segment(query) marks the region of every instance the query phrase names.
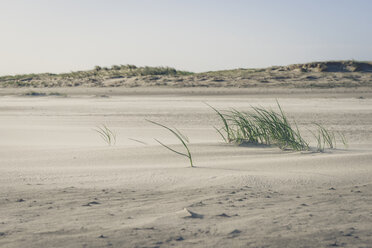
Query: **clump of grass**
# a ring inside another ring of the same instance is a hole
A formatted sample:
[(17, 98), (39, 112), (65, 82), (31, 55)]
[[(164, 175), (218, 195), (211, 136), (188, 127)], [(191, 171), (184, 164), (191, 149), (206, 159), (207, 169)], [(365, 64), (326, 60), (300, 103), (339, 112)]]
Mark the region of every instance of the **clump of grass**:
[(189, 142), (188, 138), (184, 135), (177, 129), (175, 128), (174, 130), (162, 124), (150, 120), (146, 120), (151, 123), (159, 126), (164, 128), (168, 130), (178, 138), (184, 147), (186, 151), (185, 153), (180, 152), (175, 150), (156, 139), (155, 140), (161, 145), (171, 151), (179, 155), (187, 157), (189, 160), (191, 168), (192, 167), (194, 167), (193, 164), (192, 156), (187, 144)]
[(117, 144), (116, 143), (116, 133), (114, 132), (109, 128), (105, 125), (101, 125), (103, 126), (99, 126), (93, 131), (96, 131), (100, 136), (109, 146)]
[[(301, 151), (310, 150), (309, 143), (304, 139), (295, 122), (291, 124), (282, 109), (279, 103), (277, 101), (278, 111), (256, 107), (252, 107), (251, 112), (244, 112), (233, 109), (233, 110), (222, 112), (207, 104), (210, 107), (214, 110), (223, 122), (223, 126), (220, 128), (215, 128), (225, 142), (230, 143), (232, 142), (240, 144), (245, 143), (254, 144), (275, 145), (284, 150), (290, 150)], [(317, 142), (317, 152), (323, 152), (325, 148), (333, 149), (336, 148), (336, 134), (332, 131), (317, 123), (314, 123), (317, 128), (317, 132), (312, 132)], [(345, 147), (347, 147), (347, 141), (345, 137), (342, 133), (337, 133)]]
[(283, 150), (293, 150), (300, 151), (309, 149), (309, 145), (303, 138), (296, 124), (292, 126), (283, 112), (279, 103), (278, 104), (279, 111), (277, 112), (265, 108), (252, 107), (252, 111), (248, 112), (242, 112), (234, 109), (225, 113), (223, 113), (214, 108), (209, 105), (217, 114), (221, 119), (224, 125), (221, 129), (216, 129), (226, 142), (245, 143), (255, 144), (276, 145)]

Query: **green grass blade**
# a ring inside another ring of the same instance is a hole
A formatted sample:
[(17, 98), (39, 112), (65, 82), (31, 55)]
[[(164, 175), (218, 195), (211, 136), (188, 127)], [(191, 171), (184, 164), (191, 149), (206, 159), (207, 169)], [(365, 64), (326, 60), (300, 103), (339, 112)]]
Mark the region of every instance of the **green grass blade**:
[(227, 140), (220, 130), (214, 126), (214, 128), (220, 135), (225, 142), (228, 143)]
[(101, 125), (103, 126), (99, 126), (94, 129), (93, 130), (98, 133), (103, 140), (110, 146), (113, 144), (116, 144), (116, 134), (105, 125)]
[(156, 139), (153, 140), (155, 140), (161, 145), (173, 152), (180, 155), (188, 157), (188, 155), (177, 151), (171, 148), (163, 143)]
[(190, 166), (193, 167), (193, 165), (192, 156), (190, 151), (187, 145), (185, 140), (182, 138), (183, 134), (182, 136), (172, 129), (162, 124), (146, 119), (146, 121), (147, 121), (153, 124), (157, 125), (166, 129), (172, 133), (178, 138), (185, 148), (187, 152), (187, 154), (184, 154), (174, 150), (160, 142), (161, 141), (155, 140), (165, 147), (174, 152), (180, 155), (182, 155), (188, 157), (190, 162)]
[(130, 138), (127, 139), (140, 143), (144, 145), (149, 145), (145, 142), (137, 139)]
[(231, 141), (230, 132), (229, 125), (224, 115), (219, 111), (218, 110), (207, 103), (204, 103), (208, 106), (214, 110), (221, 119), (223, 123), (226, 130), (227, 136), (227, 141), (229, 142)]

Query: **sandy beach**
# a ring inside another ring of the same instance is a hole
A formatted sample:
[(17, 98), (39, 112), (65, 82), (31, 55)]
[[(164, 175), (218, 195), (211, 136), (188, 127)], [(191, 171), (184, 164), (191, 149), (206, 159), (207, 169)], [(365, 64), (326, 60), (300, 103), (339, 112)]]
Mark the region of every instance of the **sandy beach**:
[[(193, 89), (183, 90), (123, 89), (120, 94), (114, 89), (90, 89), (57, 89), (68, 93), (64, 96), (26, 97), (20, 91), (1, 89), (0, 96), (0, 247), (9, 247), (335, 247), (372, 247), (372, 99), (370, 89), (330, 90), (325, 94), (320, 91), (292, 90), (285, 89), (261, 93), (246, 89)], [(275, 147), (243, 146), (225, 143), (212, 127), (221, 125), (219, 118), (204, 102), (220, 109), (235, 108), (244, 111), (253, 106), (276, 107), (276, 98), (290, 118), (294, 118), (307, 137), (311, 139), (306, 129), (315, 120), (338, 132), (343, 132), (349, 141), (348, 149), (339, 143), (337, 148), (320, 153), (283, 151)], [(156, 142), (154, 137), (180, 151), (183, 147), (175, 137), (164, 129), (145, 121), (149, 119), (177, 128), (189, 137), (195, 168), (190, 168), (186, 158), (170, 152)], [(108, 146), (93, 129), (104, 124), (117, 133), (117, 145)]]
[(250, 0), (242, 1), (134, 0), (116, 1), (32, 0), (2, 0), (0, 12), (0, 248), (318, 248), (342, 247), (349, 248), (372, 248), (372, 31), (372, 1), (363, 0), (343, 1)]

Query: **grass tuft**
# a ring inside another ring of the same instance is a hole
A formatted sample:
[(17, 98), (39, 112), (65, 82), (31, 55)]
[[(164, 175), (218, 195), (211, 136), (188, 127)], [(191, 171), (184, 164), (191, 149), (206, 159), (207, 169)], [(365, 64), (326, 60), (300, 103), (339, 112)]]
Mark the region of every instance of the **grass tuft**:
[(330, 130), (327, 129), (323, 126), (317, 123), (314, 123), (314, 124), (317, 128), (317, 132), (315, 133), (312, 132), (313, 136), (316, 138), (317, 144), (317, 151), (322, 152), (324, 152), (325, 148), (329, 148), (332, 149), (336, 147), (336, 141), (334, 133)]
[(348, 148), (348, 142), (344, 134), (340, 132), (338, 132), (339, 138), (340, 136), (341, 141), (345, 148)]
[(105, 142), (109, 146), (117, 144), (116, 143), (116, 133), (114, 132), (105, 125), (101, 125), (103, 126), (99, 126), (93, 131), (96, 131)]
[(166, 129), (176, 136), (180, 141), (186, 150), (186, 153), (179, 152), (164, 144), (160, 141), (156, 139), (155, 140), (161, 145), (171, 151), (179, 155), (187, 157), (189, 160), (191, 168), (192, 167), (194, 167), (193, 164), (192, 156), (187, 144), (188, 142), (189, 144), (189, 139), (184, 135), (177, 129), (174, 129), (174, 130), (162, 124), (146, 119), (146, 121), (147, 121), (153, 124), (157, 125)]
[[(296, 122), (291, 123), (282, 109), (278, 101), (277, 100), (278, 111), (253, 106), (251, 112), (244, 112), (233, 109), (224, 113), (207, 104), (210, 107), (215, 111), (222, 121), (223, 125), (221, 128), (214, 127), (224, 140), (226, 143), (251, 144), (277, 145), (281, 150), (290, 150), (301, 151), (310, 150), (309, 144), (303, 137), (297, 126)], [(316, 123), (314, 124), (318, 127), (317, 133), (312, 133), (318, 143), (317, 150), (323, 152), (325, 147), (332, 149), (336, 147), (336, 138), (335, 133)], [(339, 134), (342, 142), (346, 148), (347, 144), (346, 137), (342, 134)]]
[(337, 143), (336, 135), (337, 133), (341, 142), (344, 146), (346, 148), (348, 147), (347, 140), (344, 134), (340, 132), (335, 133), (331, 130), (327, 129), (323, 126), (317, 123), (313, 123), (317, 128), (317, 132), (311, 132), (315, 138), (317, 143), (317, 151), (319, 152), (323, 152), (327, 148), (332, 149), (336, 148), (336, 141)]

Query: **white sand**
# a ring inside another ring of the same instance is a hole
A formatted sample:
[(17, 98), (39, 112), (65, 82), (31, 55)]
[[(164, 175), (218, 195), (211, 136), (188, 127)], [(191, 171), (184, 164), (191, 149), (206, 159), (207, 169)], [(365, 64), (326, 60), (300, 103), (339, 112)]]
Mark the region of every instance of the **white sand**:
[[(355, 247), (372, 247), (372, 98), (357, 99), (354, 93), (314, 94), (307, 98), (302, 94), (277, 94), (263, 95), (229, 93), (205, 94), (158, 92), (151, 96), (151, 91), (144, 94), (132, 94), (103, 98), (86, 95), (63, 98), (53, 97), (26, 97), (0, 96), (0, 247), (171, 247), (301, 247), (323, 247), (332, 246)], [(276, 148), (242, 147), (224, 144), (211, 126), (220, 124), (218, 117), (202, 101), (221, 109), (232, 107), (247, 111), (250, 105), (274, 108), (276, 96), (289, 116), (296, 119), (301, 129), (305, 129), (315, 120), (346, 134), (350, 147), (319, 153), (283, 152)], [(175, 138), (165, 130), (146, 122), (146, 118), (176, 127), (189, 136), (191, 142), (190, 146), (197, 168), (189, 168), (187, 159), (170, 152), (156, 143), (152, 138), (157, 138), (177, 149), (182, 149)], [(118, 133), (116, 146), (108, 147), (92, 129), (101, 124), (106, 124)], [(138, 139), (147, 145), (129, 139)]]

